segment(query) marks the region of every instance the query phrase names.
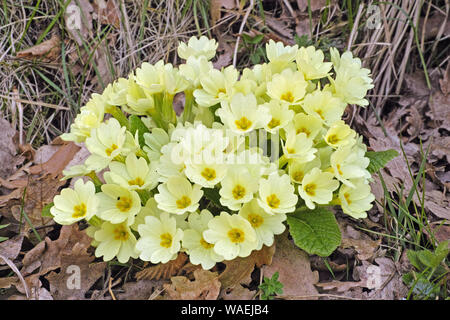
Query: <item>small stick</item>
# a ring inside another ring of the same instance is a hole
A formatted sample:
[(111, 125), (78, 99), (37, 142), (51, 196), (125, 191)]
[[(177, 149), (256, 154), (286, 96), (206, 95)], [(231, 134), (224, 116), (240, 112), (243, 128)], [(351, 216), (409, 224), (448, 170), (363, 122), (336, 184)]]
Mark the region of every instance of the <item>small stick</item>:
[(247, 20), (250, 13), (253, 8), (254, 4), (254, 0), (250, 0), (250, 2), (249, 7), (248, 7), (240, 26), (239, 33), (237, 38), (235, 47), (234, 51), (233, 60), (233, 66), (236, 67), (237, 53), (240, 40), (242, 32)]

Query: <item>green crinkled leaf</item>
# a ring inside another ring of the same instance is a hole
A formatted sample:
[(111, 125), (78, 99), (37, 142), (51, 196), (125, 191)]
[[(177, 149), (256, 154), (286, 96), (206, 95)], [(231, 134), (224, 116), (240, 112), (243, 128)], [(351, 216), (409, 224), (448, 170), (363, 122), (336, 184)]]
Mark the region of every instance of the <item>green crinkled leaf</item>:
[(223, 207), (220, 202), (220, 195), (217, 189), (213, 188), (203, 188), (203, 190), (205, 197), (209, 200), (216, 206), (219, 208), (221, 208)]
[(369, 158), (370, 160), (369, 166), (367, 168), (368, 171), (372, 174), (377, 171), (385, 167), (388, 162), (389, 162), (399, 155), (397, 151), (393, 149), (377, 152), (373, 151), (369, 151), (365, 153), (365, 157)]
[(134, 136), (138, 130), (138, 137), (140, 146), (143, 147), (145, 144), (144, 134), (150, 132), (146, 125), (142, 122), (141, 118), (135, 115), (132, 115), (129, 117), (130, 131), (133, 135)]
[(53, 218), (53, 216), (50, 212), (50, 210), (54, 205), (53, 201), (52, 203), (50, 203), (43, 207), (41, 215), (43, 216), (41, 217), (49, 217)]
[(319, 256), (326, 257), (330, 255), (341, 243), (341, 233), (334, 215), (332, 212), (324, 208), (317, 208), (313, 210), (304, 209), (288, 215), (287, 222), (289, 226), (291, 235), (296, 245), (310, 254), (315, 254)]

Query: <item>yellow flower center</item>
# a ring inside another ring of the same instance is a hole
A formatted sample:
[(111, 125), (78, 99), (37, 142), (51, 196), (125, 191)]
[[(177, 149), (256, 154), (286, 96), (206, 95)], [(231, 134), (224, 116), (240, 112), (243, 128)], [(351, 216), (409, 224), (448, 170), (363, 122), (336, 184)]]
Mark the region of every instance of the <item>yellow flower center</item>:
[(140, 186), (138, 187), (142, 187), (144, 184), (144, 182), (142, 178), (138, 177), (133, 180), (128, 181), (128, 183), (130, 186), (135, 185)]
[(340, 175), (343, 175), (343, 171), (342, 173), (340, 164), (337, 164), (336, 166), (337, 170)]
[(226, 89), (224, 88), (219, 88), (218, 90), (215, 98), (219, 98), (220, 93), (226, 94), (224, 93), (226, 93)]
[(294, 101), (294, 97), (291, 91), (290, 91), (283, 93), (281, 96), (281, 100), (284, 100), (291, 103)]
[(252, 126), (252, 122), (245, 117), (243, 117), (239, 120), (236, 120), (235, 123), (238, 129), (243, 130), (241, 131), (245, 131)]
[(169, 248), (172, 246), (172, 241), (173, 239), (171, 234), (169, 233), (163, 233), (165, 234), (161, 234), (160, 238), (161, 240), (160, 244), (162, 247)]
[(228, 231), (228, 236), (232, 243), (240, 243), (244, 242), (245, 238), (245, 234), (242, 230), (237, 228), (234, 228)]
[(268, 206), (274, 209), (278, 208), (280, 204), (280, 201), (276, 194), (269, 195), (266, 199)]
[(324, 120), (323, 111), (320, 109), (316, 110), (315, 110), (318, 115), (319, 115), (322, 120)]
[(74, 211), (72, 215), (73, 218), (80, 218), (85, 216), (87, 211), (86, 205), (83, 203), (79, 204), (81, 205), (75, 205), (73, 209)]
[(293, 175), (293, 179), (298, 182), (301, 182), (303, 180), (304, 174), (302, 171), (296, 171)]
[(314, 196), (315, 194), (315, 190), (317, 187), (315, 184), (311, 183), (304, 186), (304, 191), (310, 196)]
[(244, 187), (240, 185), (236, 185), (232, 191), (233, 196), (235, 200), (238, 200), (244, 197), (246, 192), (246, 191)]
[(216, 171), (214, 169), (206, 168), (200, 174), (208, 181), (214, 180), (216, 177)]
[(112, 144), (111, 147), (106, 149), (105, 151), (107, 155), (107, 156), (111, 156), (112, 152), (118, 149), (118, 146), (116, 144)]
[(132, 206), (132, 199), (127, 197), (119, 197), (117, 203), (116, 202), (116, 207), (122, 212), (128, 212)]
[(129, 234), (125, 227), (122, 225), (120, 225), (116, 227), (113, 232), (114, 232), (114, 238), (115, 240), (126, 241), (129, 239)]
[(209, 243), (202, 237), (200, 241), (200, 245), (201, 244), (203, 248), (208, 249), (210, 249), (214, 247), (214, 244)]
[(257, 214), (249, 214), (247, 218), (248, 222), (249, 221), (253, 228), (257, 228), (261, 226), (263, 224), (264, 220), (262, 216)]
[(339, 142), (339, 140), (338, 136), (335, 134), (331, 135), (330, 135), (327, 140), (330, 144), (335, 144)]
[(347, 191), (344, 195), (344, 197), (346, 200), (349, 206), (351, 204), (350, 195)]
[(287, 148), (287, 152), (290, 154), (294, 154), (295, 153), (295, 149), (293, 148)]
[(280, 125), (280, 120), (274, 118), (273, 117), (269, 123), (268, 122), (268, 126), (271, 130), (272, 129)]
[(307, 128), (303, 127), (300, 128), (299, 127), (296, 131), (296, 134), (305, 133), (309, 138), (309, 136), (311, 133)]
[(187, 207), (191, 204), (191, 200), (190, 198), (186, 196), (182, 196), (179, 200), (176, 201), (176, 204), (179, 209), (183, 209)]

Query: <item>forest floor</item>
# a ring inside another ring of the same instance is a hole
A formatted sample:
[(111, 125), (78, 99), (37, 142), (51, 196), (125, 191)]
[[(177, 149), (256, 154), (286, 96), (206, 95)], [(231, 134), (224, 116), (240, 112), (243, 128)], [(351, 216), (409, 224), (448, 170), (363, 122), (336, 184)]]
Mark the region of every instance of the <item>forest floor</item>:
[[(140, 299), (259, 299), (264, 290), (260, 283), (283, 284), (283, 291), (276, 299), (447, 299), (450, 295), (449, 263), (438, 244), (450, 238), (450, 18), (450, 6), (447, 0), (394, 0), (387, 2), (348, 0), (184, 0), (138, 1), (68, 0), (20, 1), (2, 0), (0, 6), (0, 299)], [(41, 214), (66, 182), (55, 179), (65, 167), (78, 163), (85, 157), (84, 150), (64, 143), (58, 136), (68, 130), (80, 107), (84, 105), (93, 93), (103, 91), (106, 85), (119, 77), (127, 75), (145, 61), (154, 63), (161, 59), (176, 65), (181, 62), (175, 53), (178, 43), (194, 35), (205, 35), (219, 41), (218, 54), (213, 61), (216, 69), (234, 63), (238, 69), (266, 61), (265, 44), (271, 39), (290, 45), (314, 46), (328, 52), (330, 47), (352, 51), (372, 73), (375, 87), (368, 92), (370, 104), (367, 108), (349, 106), (343, 119), (363, 137), (370, 150), (396, 149), (400, 155), (375, 175), (371, 186), (377, 200), (366, 219), (356, 220), (336, 212), (343, 239), (340, 247), (328, 257), (309, 256), (298, 248), (284, 235), (278, 237), (275, 245), (253, 254), (248, 258), (229, 261), (216, 267), (219, 277), (209, 278), (189, 262), (184, 254), (166, 265), (105, 263), (93, 257), (89, 238), (75, 226), (60, 226)], [(80, 289), (67, 288), (71, 265), (80, 266), (82, 274)], [(82, 13), (82, 28), (78, 31), (71, 28), (77, 10)], [(268, 278), (276, 272), (280, 273), (278, 280)]]

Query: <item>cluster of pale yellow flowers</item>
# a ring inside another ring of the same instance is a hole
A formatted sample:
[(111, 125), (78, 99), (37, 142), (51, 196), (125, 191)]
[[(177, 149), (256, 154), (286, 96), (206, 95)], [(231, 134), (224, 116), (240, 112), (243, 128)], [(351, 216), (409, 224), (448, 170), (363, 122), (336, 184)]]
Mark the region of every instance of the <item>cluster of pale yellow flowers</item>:
[[(192, 262), (210, 270), (217, 262), (248, 256), (251, 252), (273, 244), (274, 236), (283, 232), (287, 215), (302, 207), (314, 209), (318, 206), (340, 205), (344, 213), (356, 218), (365, 217), (374, 199), (369, 186), (368, 158), (362, 138), (341, 119), (347, 104), (367, 105), (366, 92), (373, 87), (369, 69), (361, 68), (361, 62), (348, 51), (341, 55), (333, 47), (330, 52), (331, 62), (324, 62), (324, 53), (312, 47), (287, 46), (271, 41), (265, 46), (269, 62), (244, 69), (241, 73), (232, 66), (216, 70), (210, 61), (216, 54), (217, 42), (203, 37), (192, 37), (188, 43), (180, 43), (177, 55), (186, 62), (177, 67), (160, 61), (155, 64), (144, 63), (127, 78), (121, 78), (109, 85), (101, 95), (93, 94), (91, 99), (80, 111), (71, 127), (70, 133), (64, 134), (63, 139), (85, 144), (90, 153), (84, 164), (74, 166), (64, 172), (65, 179), (78, 178), (73, 187), (64, 189), (54, 199), (54, 205), (50, 211), (56, 222), (65, 225), (85, 219), (90, 225), (86, 232), (93, 238), (96, 256), (108, 261), (116, 257), (123, 264), (133, 257), (154, 263), (165, 263), (175, 258), (179, 252), (186, 252)], [(184, 97), (184, 110), (179, 116), (174, 112), (173, 103), (176, 94)], [(268, 142), (269, 148), (262, 147), (260, 141)]]

